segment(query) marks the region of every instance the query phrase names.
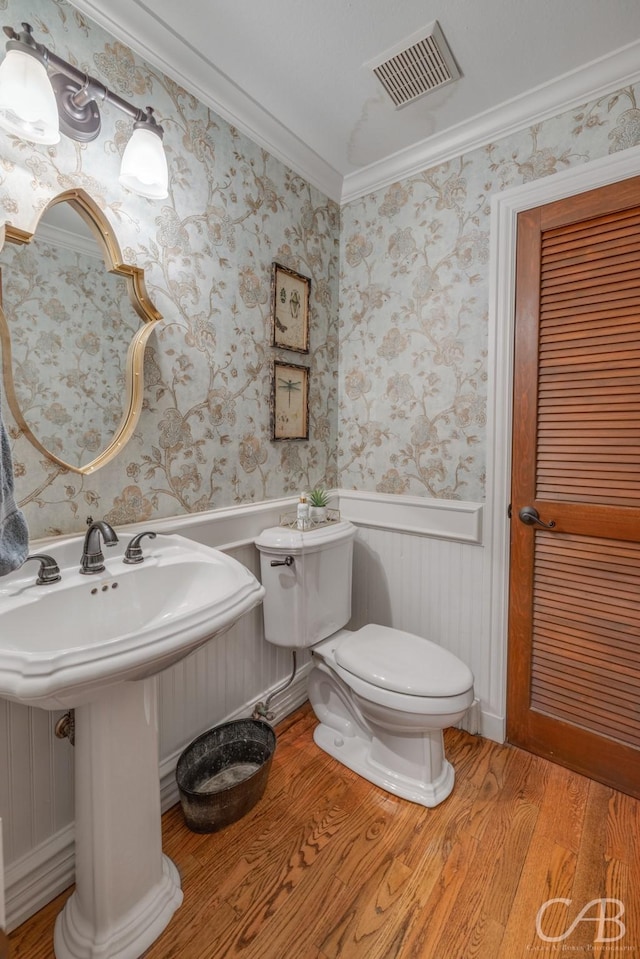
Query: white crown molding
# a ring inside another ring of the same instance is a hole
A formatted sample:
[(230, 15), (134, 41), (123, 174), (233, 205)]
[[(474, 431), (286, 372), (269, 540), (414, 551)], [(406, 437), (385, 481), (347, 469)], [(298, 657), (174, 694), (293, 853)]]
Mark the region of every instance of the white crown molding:
[(58, 249), (65, 249), (86, 256), (104, 263), (104, 258), (97, 241), (84, 235), (80, 235), (59, 227), (46, 223), (40, 223), (37, 228), (37, 240), (42, 241)]
[(334, 201), (340, 202), (342, 176), (279, 121), (244, 92), (199, 52), (180, 37), (149, 8), (137, 0), (110, 0), (108, 14), (102, 9), (99, 0), (70, 0), (73, 6), (198, 98), (201, 102)]
[(441, 163), (447, 162), (493, 141), (521, 131), (535, 123), (546, 120), (640, 80), (640, 41), (635, 41), (627, 46), (510, 100), (467, 121), (346, 176), (345, 175), (340, 203), (345, 204)]
[(109, 13), (103, 11), (98, 0), (71, 0), (73, 6), (196, 96), (203, 103), (336, 202), (347, 203), (511, 134), (640, 80), (640, 40), (632, 43), (467, 121), (343, 177), (332, 167), (165, 24), (151, 9), (138, 0), (110, 0)]

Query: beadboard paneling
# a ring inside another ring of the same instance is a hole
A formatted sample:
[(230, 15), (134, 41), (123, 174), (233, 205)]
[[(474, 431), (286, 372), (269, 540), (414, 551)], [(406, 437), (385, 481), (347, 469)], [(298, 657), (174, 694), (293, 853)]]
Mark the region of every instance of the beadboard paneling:
[(359, 527), (354, 548), (354, 584), (351, 628), (358, 628), (368, 622), (375, 622), (424, 636), (449, 650), (469, 665), (474, 674), (476, 695), (490, 710), (493, 704), (488, 702), (488, 690), (483, 687), (484, 670), (480, 627), (483, 602), (483, 582), (484, 550), (478, 547), (376, 528)]

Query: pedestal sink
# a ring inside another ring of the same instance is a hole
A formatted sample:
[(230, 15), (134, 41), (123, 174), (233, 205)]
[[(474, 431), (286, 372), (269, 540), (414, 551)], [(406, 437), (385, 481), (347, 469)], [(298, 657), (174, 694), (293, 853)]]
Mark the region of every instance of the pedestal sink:
[(48, 709), (75, 708), (75, 756), (76, 888), (56, 921), (54, 944), (56, 959), (137, 959), (156, 940), (183, 900), (178, 873), (172, 862), (162, 853), (158, 758), (157, 674), (230, 626), (262, 600), (264, 589), (244, 566), (224, 554), (174, 534), (145, 541), (145, 560), (137, 566), (123, 563), (123, 543), (107, 552), (105, 573), (80, 575), (81, 538), (70, 538), (51, 545), (50, 551), (61, 567), (62, 581), (51, 585), (35, 586), (37, 568), (31, 563), (0, 580), (0, 696), (27, 705)]

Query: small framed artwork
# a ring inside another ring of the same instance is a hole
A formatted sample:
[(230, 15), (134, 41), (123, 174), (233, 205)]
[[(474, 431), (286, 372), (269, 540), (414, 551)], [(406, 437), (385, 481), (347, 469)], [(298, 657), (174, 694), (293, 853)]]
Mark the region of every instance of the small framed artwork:
[(273, 365), (272, 418), (272, 436), (273, 440), (309, 439), (308, 413), (309, 395), (309, 369), (303, 366), (275, 361)]
[(310, 279), (283, 266), (274, 262), (272, 266), (271, 292), (272, 296), (272, 346), (304, 353), (309, 353), (309, 329)]

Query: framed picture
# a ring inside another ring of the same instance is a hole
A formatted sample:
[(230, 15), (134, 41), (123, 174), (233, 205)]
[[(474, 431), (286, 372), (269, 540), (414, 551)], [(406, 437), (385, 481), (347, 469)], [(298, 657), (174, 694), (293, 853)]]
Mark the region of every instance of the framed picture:
[(276, 440), (299, 439), (308, 439), (309, 368), (303, 366), (275, 361), (273, 365), (272, 418), (272, 438)]
[(304, 353), (309, 353), (309, 329), (310, 279), (274, 262), (272, 266), (272, 280), (271, 284), (272, 304), (272, 346)]

